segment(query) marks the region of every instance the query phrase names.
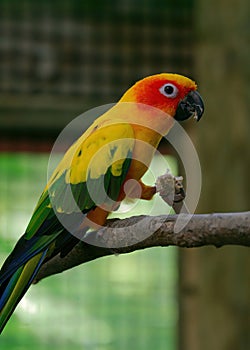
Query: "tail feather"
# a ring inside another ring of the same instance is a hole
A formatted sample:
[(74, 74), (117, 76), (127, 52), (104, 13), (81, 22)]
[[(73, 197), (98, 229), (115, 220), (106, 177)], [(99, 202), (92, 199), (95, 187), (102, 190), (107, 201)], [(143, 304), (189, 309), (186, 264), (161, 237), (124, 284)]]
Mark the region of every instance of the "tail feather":
[(39, 270), (39, 269), (45, 258), (48, 249), (36, 255), (32, 258), (24, 265), (18, 268), (7, 281), (4, 282), (0, 289), (2, 289), (0, 297), (0, 335), (5, 325), (14, 311), (17, 305), (31, 284)]

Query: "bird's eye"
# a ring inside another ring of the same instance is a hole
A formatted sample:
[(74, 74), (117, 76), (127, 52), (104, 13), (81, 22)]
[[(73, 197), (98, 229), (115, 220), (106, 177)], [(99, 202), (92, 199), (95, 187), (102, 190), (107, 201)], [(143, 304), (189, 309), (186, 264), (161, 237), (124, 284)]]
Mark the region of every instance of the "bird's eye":
[(159, 89), (162, 94), (167, 97), (171, 98), (175, 98), (178, 94), (178, 88), (174, 85), (170, 83), (166, 83), (168, 84), (165, 84)]

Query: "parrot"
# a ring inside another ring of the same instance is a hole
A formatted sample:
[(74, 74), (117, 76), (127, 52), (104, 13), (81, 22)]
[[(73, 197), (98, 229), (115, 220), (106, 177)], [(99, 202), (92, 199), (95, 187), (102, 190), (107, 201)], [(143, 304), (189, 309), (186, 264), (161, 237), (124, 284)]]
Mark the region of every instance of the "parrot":
[[(173, 125), (174, 120), (183, 121), (193, 117), (198, 121), (202, 117), (204, 110), (204, 104), (201, 96), (197, 90), (197, 85), (192, 79), (176, 73), (159, 73), (144, 78), (138, 81), (127, 90), (116, 104), (97, 118), (68, 149), (50, 177), (46, 186), (40, 197), (25, 231), (4, 263), (0, 271), (0, 335), (17, 306), (37, 275), (42, 265), (59, 253), (63, 259), (79, 241), (82, 232), (105, 225), (108, 215), (119, 207), (119, 203), (126, 197), (151, 200), (157, 191), (155, 186), (145, 185), (141, 179), (148, 168), (154, 154), (163, 136), (167, 134)], [(140, 187), (140, 191), (134, 190), (133, 186), (125, 191), (126, 184), (130, 181)], [(72, 197), (80, 211), (75, 213), (75, 208), (72, 204)], [(64, 223), (69, 221), (72, 228), (72, 233), (69, 227), (65, 227)], [(80, 212), (81, 220), (73, 220)], [(104, 186), (105, 194), (98, 196)], [(68, 196), (69, 190), (72, 196)]]

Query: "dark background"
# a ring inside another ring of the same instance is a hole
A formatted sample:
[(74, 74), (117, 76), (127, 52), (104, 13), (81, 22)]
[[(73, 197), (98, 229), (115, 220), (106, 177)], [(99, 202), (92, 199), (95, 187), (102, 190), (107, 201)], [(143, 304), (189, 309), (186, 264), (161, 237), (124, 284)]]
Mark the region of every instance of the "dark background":
[(24, 136), (29, 139), (53, 139), (66, 124), (79, 114), (90, 108), (117, 101), (126, 89), (139, 79), (147, 75), (163, 72), (177, 72), (191, 76), (193, 75), (193, 52), (194, 38), (191, 27), (193, 12), (193, 1), (104, 1), (49, 1), (35, 2), (30, 0), (22, 1), (0, 1), (0, 30), (1, 34), (0, 47), (0, 71), (1, 113), (0, 117), (1, 135), (13, 138), (11, 148), (20, 148), (19, 138)]

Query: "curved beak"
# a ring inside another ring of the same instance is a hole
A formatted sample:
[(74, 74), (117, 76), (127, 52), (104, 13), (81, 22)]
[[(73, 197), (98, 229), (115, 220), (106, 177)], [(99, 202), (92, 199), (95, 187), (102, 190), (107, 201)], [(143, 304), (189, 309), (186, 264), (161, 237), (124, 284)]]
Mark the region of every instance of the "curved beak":
[(199, 121), (203, 114), (204, 110), (204, 104), (200, 94), (196, 91), (190, 91), (184, 99), (180, 101), (177, 108), (176, 113), (174, 118), (178, 121), (182, 121), (192, 117), (197, 121)]

